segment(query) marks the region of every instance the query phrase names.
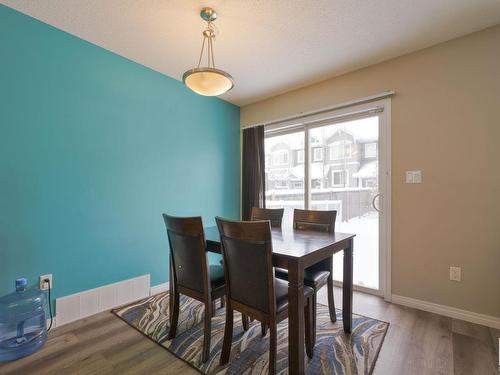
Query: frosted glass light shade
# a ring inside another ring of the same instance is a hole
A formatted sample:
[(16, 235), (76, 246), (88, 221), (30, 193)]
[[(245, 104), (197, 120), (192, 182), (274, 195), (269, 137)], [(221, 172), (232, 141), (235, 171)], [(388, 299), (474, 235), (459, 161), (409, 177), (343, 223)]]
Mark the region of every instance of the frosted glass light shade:
[(198, 94), (206, 96), (218, 96), (232, 89), (234, 85), (233, 79), (230, 74), (218, 69), (212, 68), (194, 68), (185, 72), (183, 76), (183, 81), (186, 86)]

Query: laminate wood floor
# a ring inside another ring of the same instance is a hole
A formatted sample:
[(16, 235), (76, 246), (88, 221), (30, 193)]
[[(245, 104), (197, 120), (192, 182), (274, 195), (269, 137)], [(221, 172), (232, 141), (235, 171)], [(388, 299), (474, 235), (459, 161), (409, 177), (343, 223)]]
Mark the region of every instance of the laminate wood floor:
[[(377, 296), (354, 292), (354, 312), (363, 315), (390, 322), (390, 326), (375, 367), (374, 375), (405, 375), (444, 374), (467, 375), (498, 375), (498, 339), (500, 331), (477, 325), (385, 302)], [(111, 313), (105, 312), (58, 328), (49, 333), (49, 339), (43, 348), (35, 354), (17, 361), (0, 365), (0, 374), (63, 374), (178, 374), (187, 375), (199, 373), (161, 347), (145, 337)], [(335, 294), (336, 305), (341, 307), (341, 289), (336, 289)], [(326, 287), (319, 294), (319, 302), (326, 304)]]

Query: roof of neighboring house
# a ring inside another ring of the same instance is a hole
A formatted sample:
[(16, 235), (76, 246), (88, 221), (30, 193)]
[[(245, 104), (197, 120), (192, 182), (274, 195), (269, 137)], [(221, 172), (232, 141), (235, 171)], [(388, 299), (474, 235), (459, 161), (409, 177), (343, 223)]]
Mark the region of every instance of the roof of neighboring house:
[(373, 161), (368, 161), (362, 164), (360, 168), (357, 172), (353, 173), (352, 176), (354, 178), (372, 178), (377, 177), (378, 168), (378, 164), (376, 160), (371, 160)]
[[(312, 166), (310, 170), (310, 178), (313, 179), (321, 179), (325, 176), (324, 171), (328, 168), (324, 167), (323, 167), (321, 163), (312, 163)], [(292, 175), (298, 179), (303, 180), (304, 178), (304, 169), (303, 165), (298, 165), (292, 168), (291, 167), (290, 174)]]

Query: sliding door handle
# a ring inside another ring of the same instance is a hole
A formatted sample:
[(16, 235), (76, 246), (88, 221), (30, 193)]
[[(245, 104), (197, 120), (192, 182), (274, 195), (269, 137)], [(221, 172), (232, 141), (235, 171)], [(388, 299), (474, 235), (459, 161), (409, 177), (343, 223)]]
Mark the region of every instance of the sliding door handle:
[(372, 206), (374, 209), (375, 210), (379, 213), (381, 213), (380, 209), (377, 207), (375, 203), (377, 198), (381, 196), (381, 193), (378, 193), (373, 197), (372, 202)]

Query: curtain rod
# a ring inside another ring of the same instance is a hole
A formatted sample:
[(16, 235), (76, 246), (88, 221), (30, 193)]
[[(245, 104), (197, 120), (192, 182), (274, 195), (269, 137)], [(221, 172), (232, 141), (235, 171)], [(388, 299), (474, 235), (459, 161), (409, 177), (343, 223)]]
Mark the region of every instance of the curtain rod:
[(281, 118), (272, 121), (259, 123), (245, 126), (240, 129), (242, 129), (254, 127), (262, 125), (272, 125), (287, 121), (298, 120), (305, 117), (319, 114), (356, 105), (362, 104), (386, 98), (395, 95), (395, 90), (390, 90), (378, 94), (358, 99), (345, 102), (317, 110), (305, 112), (302, 112), (299, 114)]

